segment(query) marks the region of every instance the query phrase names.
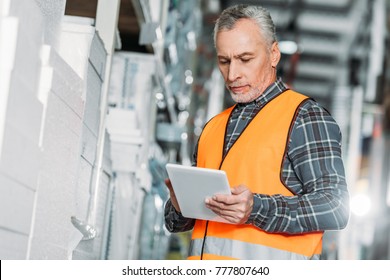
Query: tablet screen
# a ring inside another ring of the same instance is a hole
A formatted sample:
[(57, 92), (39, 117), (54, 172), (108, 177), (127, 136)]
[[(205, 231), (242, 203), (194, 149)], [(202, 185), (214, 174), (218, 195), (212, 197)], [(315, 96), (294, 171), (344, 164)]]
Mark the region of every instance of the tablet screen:
[(231, 194), (230, 187), (225, 171), (220, 170), (195, 167), (169, 163), (166, 166), (169, 178), (170, 179), (183, 216), (185, 217), (199, 219), (216, 221), (229, 223), (205, 206), (205, 199), (216, 194)]

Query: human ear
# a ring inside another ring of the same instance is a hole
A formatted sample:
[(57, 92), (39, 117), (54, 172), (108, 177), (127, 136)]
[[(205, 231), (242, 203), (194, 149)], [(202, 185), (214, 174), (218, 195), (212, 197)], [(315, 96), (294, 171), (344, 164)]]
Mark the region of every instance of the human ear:
[(274, 68), (276, 68), (280, 60), (281, 56), (280, 50), (279, 49), (278, 42), (274, 42), (271, 47), (271, 66)]

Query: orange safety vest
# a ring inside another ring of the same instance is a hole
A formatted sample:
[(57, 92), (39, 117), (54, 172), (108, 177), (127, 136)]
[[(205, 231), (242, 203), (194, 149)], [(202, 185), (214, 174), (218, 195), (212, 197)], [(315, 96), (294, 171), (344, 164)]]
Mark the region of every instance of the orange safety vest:
[[(224, 159), (223, 152), (225, 135), (229, 118), (234, 106), (211, 119), (206, 125), (199, 139), (198, 150), (197, 166), (224, 170), (227, 174), (230, 186), (246, 185), (252, 192), (270, 195), (280, 194), (284, 196), (294, 196), (292, 192), (284, 183), (282, 179), (282, 170), (283, 160), (286, 155), (290, 131), (293, 125), (299, 105), (309, 98), (289, 89), (272, 100), (259, 112), (242, 133), (230, 149)], [(299, 234), (270, 233), (262, 230), (252, 225), (237, 225), (201, 220), (197, 220), (194, 227), (188, 259), (314, 259), (319, 258), (322, 248), (322, 238), (323, 232), (318, 232)]]

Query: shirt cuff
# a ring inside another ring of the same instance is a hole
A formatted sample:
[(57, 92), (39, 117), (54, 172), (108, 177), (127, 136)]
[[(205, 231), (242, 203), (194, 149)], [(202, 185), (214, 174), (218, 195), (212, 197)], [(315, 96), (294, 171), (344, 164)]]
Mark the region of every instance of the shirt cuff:
[(254, 194), (253, 199), (253, 206), (252, 211), (246, 223), (246, 224), (250, 224), (260, 228), (264, 227), (268, 219), (268, 215), (270, 207), (271, 202), (271, 198), (269, 196), (260, 194)]
[(165, 214), (166, 216), (169, 215), (175, 220), (179, 220), (185, 217), (181, 215), (181, 213), (177, 211), (175, 207), (173, 205), (170, 199), (168, 199), (166, 203), (165, 210)]

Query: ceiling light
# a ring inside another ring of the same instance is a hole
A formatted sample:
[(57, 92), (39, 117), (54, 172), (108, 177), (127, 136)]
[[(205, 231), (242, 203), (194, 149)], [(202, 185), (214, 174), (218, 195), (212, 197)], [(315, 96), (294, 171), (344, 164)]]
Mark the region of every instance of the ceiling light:
[(286, 54), (291, 55), (297, 52), (298, 50), (298, 46), (296, 42), (292, 41), (280, 41), (279, 44), (279, 48), (281, 52), (282, 53)]
[(361, 217), (366, 215), (370, 212), (371, 206), (371, 200), (367, 195), (363, 194), (358, 194), (353, 197), (352, 198), (350, 203), (351, 211), (356, 215)]

